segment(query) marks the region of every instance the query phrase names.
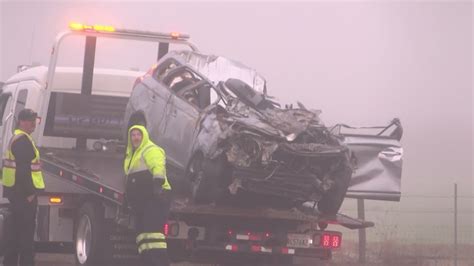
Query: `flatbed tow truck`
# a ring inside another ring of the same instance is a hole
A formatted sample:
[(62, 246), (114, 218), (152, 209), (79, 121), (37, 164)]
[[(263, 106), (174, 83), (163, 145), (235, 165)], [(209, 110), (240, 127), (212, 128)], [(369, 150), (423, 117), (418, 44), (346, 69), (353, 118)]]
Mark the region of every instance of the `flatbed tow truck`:
[[(99, 137), (85, 137), (69, 133), (61, 135), (53, 132), (49, 126), (59, 103), (58, 97), (65, 93), (85, 96), (89, 102), (113, 96), (122, 100), (128, 99), (134, 80), (144, 73), (130, 71), (94, 69), (94, 62), (97, 38), (108, 38), (152, 42), (158, 44), (158, 59), (168, 52), (170, 44), (180, 44), (197, 51), (196, 46), (189, 42), (189, 36), (175, 33), (163, 33), (120, 29), (101, 25), (87, 25), (74, 23), (70, 25), (70, 30), (58, 35), (52, 50), (49, 67), (33, 67), (17, 74), (4, 83), (0, 97), (0, 106), (2, 141), (0, 145), (3, 153), (6, 144), (11, 137), (15, 115), (24, 107), (40, 110), (39, 115), (46, 119), (33, 135), (40, 149), (42, 166), (47, 190), (38, 197), (37, 231), (35, 237), (37, 252), (74, 253), (77, 265), (134, 265), (137, 258), (133, 216), (128, 213), (125, 205), (124, 186), (125, 182), (122, 167), (124, 145), (117, 141), (104, 140)], [(341, 248), (342, 236), (341, 232), (325, 230), (328, 224), (336, 224), (352, 229), (371, 227), (373, 223), (360, 220), (341, 214), (331, 217), (323, 217), (315, 211), (303, 211), (295, 209), (274, 209), (262, 207), (247, 208), (230, 205), (195, 205), (183, 197), (176, 196), (170, 212), (170, 218), (164, 229), (168, 239), (168, 250), (172, 261), (184, 261), (208, 263), (251, 265), (291, 265), (295, 256), (331, 259), (332, 250)], [(66, 68), (56, 67), (60, 44), (66, 36), (81, 36), (86, 39), (83, 68)], [(8, 228), (8, 203), (3, 202), (0, 209), (0, 247), (5, 245), (5, 232)], [(169, 179), (173, 184), (173, 173), (169, 172)], [(118, 128), (116, 137), (124, 133)]]

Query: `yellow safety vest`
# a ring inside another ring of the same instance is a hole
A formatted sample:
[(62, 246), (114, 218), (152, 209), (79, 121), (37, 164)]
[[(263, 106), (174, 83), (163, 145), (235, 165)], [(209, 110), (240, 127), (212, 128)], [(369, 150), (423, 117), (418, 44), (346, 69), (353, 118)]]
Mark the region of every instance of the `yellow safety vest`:
[(42, 173), (41, 169), (40, 158), (39, 152), (33, 140), (29, 134), (19, 129), (16, 129), (7, 149), (4, 155), (3, 160), (2, 178), (1, 183), (6, 187), (14, 187), (15, 183), (16, 165), (15, 158), (11, 150), (11, 147), (14, 142), (19, 139), (22, 135), (26, 135), (32, 144), (35, 153), (35, 157), (31, 163), (31, 173), (33, 184), (36, 189), (44, 189), (45, 187)]
[[(126, 175), (144, 171), (149, 171), (152, 175), (154, 179), (163, 179), (164, 181), (162, 188), (166, 190), (172, 190), (166, 175), (166, 158), (165, 151), (150, 140), (148, 133), (145, 127), (137, 125), (129, 128), (127, 152), (124, 164), (124, 171)], [(130, 132), (134, 129), (138, 129), (142, 132), (143, 138), (139, 147), (134, 152), (133, 150), (130, 138)]]

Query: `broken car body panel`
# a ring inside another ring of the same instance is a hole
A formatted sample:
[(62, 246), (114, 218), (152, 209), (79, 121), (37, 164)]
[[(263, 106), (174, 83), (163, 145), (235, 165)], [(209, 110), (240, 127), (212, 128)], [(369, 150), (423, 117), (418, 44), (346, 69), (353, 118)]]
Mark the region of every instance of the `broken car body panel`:
[(388, 126), (384, 127), (358, 128), (343, 126), (339, 127), (339, 134), (344, 136), (344, 141), (355, 155), (355, 167), (350, 186), (347, 193), (347, 197), (351, 197), (380, 200), (399, 201), (401, 196), (401, 183), (403, 159), (403, 149), (400, 142), (403, 130), (399, 119), (394, 119)]

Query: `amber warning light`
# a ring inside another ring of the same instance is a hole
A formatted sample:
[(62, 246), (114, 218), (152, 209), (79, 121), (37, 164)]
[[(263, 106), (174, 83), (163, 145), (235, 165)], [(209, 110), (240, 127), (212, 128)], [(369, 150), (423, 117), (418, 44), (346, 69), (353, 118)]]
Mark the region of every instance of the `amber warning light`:
[(115, 27), (107, 25), (90, 25), (79, 23), (71, 23), (70, 22), (69, 27), (71, 30), (80, 31), (86, 31), (105, 32), (115, 32)]
[(62, 202), (62, 198), (60, 197), (50, 197), (49, 200), (50, 203), (53, 204), (61, 204)]
[(176, 32), (173, 32), (170, 34), (173, 39), (178, 39), (180, 37), (180, 33)]

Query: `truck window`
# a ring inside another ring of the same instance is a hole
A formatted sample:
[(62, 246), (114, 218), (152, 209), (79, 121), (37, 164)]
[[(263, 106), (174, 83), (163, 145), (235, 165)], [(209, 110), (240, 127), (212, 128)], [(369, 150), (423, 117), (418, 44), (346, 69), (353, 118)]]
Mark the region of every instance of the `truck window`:
[(7, 93), (9, 94), (1, 94), (0, 97), (0, 118), (1, 118), (0, 122), (0, 126), (2, 126), (8, 112), (8, 111), (6, 112), (7, 108), (8, 110), (7, 106), (9, 106), (9, 102), (11, 95), (11, 94)]
[[(14, 121), (17, 121), (19, 112), (25, 108), (28, 91), (25, 89), (19, 90), (17, 100), (14, 112), (14, 117), (16, 120)], [(16, 123), (14, 123), (13, 125), (14, 129), (16, 127)]]
[(84, 137), (88, 139), (122, 139), (122, 132), (123, 120), (128, 99), (127, 97), (112, 96), (106, 95), (89, 95), (60, 92), (52, 92), (46, 118), (44, 135), (56, 137), (69, 137), (73, 138)]

